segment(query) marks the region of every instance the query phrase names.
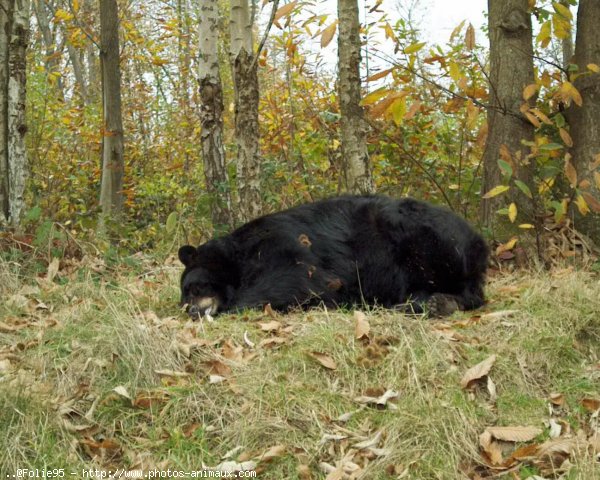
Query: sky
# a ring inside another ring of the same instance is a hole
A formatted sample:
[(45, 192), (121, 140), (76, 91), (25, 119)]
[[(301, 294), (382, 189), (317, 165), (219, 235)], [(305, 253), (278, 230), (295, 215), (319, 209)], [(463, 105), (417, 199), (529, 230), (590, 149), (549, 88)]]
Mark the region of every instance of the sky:
[(485, 41), (484, 35), (480, 30), (482, 25), (486, 23), (486, 19), (483, 12), (487, 10), (487, 0), (420, 0), (418, 9), (424, 10), (420, 20), (421, 28), (425, 34), (424, 39), (433, 43), (445, 43), (448, 39), (454, 28), (462, 21), (466, 19), (468, 23), (472, 23), (477, 33), (477, 40), (481, 42)]

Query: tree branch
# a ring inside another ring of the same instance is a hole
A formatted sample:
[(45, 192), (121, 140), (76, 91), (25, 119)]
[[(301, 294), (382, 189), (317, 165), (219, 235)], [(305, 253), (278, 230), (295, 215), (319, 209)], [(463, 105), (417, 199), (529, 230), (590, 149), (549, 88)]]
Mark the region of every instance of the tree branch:
[(253, 69), (259, 57), (268, 37), (268, 35), (273, 24), (278, 7), (279, 3), (279, 0), (273, 0), (273, 5), (270, 17), (264, 33), (258, 48), (254, 56), (252, 64)]

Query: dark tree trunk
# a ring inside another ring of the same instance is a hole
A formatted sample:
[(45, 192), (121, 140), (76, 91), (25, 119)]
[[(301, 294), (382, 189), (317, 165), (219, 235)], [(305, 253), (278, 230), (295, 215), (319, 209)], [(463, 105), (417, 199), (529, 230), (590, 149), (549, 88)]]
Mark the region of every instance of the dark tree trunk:
[[(523, 88), (534, 82), (531, 15), (528, 9), (528, 0), (488, 0), (490, 49), (490, 107), (488, 111), (488, 122), (489, 130), (483, 158), (484, 175), (482, 188), (484, 193), (503, 183), (498, 161), (501, 157), (501, 149), (510, 153), (513, 171), (513, 178), (524, 182), (535, 196), (535, 189), (533, 185), (533, 161), (527, 158), (529, 151), (521, 142), (533, 140), (534, 127), (519, 110), (523, 104)], [(498, 215), (496, 211), (514, 201), (518, 208), (518, 223), (535, 222), (535, 213), (534, 202), (513, 186), (506, 194), (482, 200), (481, 215), (482, 224), (489, 229), (495, 238), (504, 240), (515, 231), (506, 218)]]
[(100, 0), (101, 49), (100, 54), (102, 83), (103, 115), (103, 141), (102, 180), (100, 201), (103, 215), (113, 215), (121, 212), (123, 205), (124, 149), (121, 102), (121, 89), (120, 52), (118, 30), (119, 22), (117, 0)]
[[(592, 64), (600, 65), (600, 0), (580, 0), (577, 17), (577, 28), (574, 63), (578, 65), (580, 74), (573, 83), (582, 96), (582, 105), (578, 106), (573, 102), (566, 113), (570, 126), (570, 132), (573, 142), (571, 150), (573, 164), (577, 170), (578, 180), (589, 179), (592, 187), (580, 191), (590, 208), (598, 213), (598, 206), (600, 206), (600, 168), (592, 169), (594, 159), (600, 159), (600, 74), (589, 71), (587, 65)], [(576, 210), (572, 208), (576, 228), (591, 237), (597, 245), (600, 245), (600, 218), (596, 215), (589, 214), (585, 216), (580, 216)]]

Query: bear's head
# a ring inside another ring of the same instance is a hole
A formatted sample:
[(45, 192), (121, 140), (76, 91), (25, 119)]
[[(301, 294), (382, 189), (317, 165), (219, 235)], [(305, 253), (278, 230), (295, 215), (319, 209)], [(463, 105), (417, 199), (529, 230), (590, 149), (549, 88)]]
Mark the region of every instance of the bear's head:
[(227, 249), (218, 240), (212, 240), (196, 248), (190, 245), (182, 246), (179, 250), (178, 255), (185, 268), (181, 278), (181, 306), (187, 306), (187, 313), (194, 318), (199, 318), (206, 314), (214, 315), (219, 311), (226, 309), (231, 298), (236, 278), (234, 263), (227, 253)]

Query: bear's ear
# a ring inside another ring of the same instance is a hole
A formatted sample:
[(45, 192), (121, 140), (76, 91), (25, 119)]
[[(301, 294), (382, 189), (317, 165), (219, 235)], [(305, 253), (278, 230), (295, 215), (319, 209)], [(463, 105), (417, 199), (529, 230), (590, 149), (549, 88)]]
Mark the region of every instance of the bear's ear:
[(186, 267), (190, 265), (197, 254), (197, 249), (190, 245), (185, 245), (180, 248), (178, 252), (178, 256), (180, 260)]

